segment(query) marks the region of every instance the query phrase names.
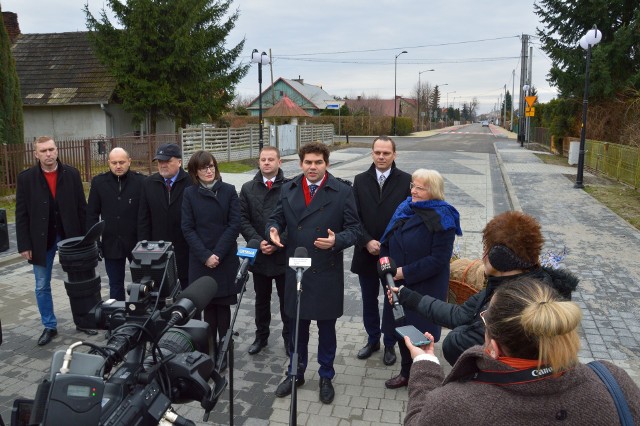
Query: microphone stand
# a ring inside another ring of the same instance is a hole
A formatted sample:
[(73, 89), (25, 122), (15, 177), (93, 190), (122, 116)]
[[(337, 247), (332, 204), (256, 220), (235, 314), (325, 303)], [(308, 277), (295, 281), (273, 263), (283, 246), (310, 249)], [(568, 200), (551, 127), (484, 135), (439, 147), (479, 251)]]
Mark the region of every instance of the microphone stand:
[(300, 302), (302, 289), (301, 288), (301, 279), (297, 283), (296, 310), (294, 340), (294, 349), (292, 355), (290, 376), (292, 385), (290, 412), (290, 426), (295, 426), (297, 423), (297, 388), (296, 383), (299, 365), (298, 358), (299, 357), (298, 350), (299, 327), (300, 313)]
[(220, 351), (220, 355), (217, 362), (216, 369), (219, 372), (224, 358), (228, 356), (229, 388), (229, 425), (233, 426), (234, 422), (233, 391), (234, 351), (234, 336), (239, 335), (234, 331), (234, 327), (240, 306), (246, 287), (249, 276), (248, 271), (238, 280), (236, 280), (236, 286), (242, 282), (242, 288), (239, 294), (238, 299), (231, 321), (229, 328), (226, 334)]

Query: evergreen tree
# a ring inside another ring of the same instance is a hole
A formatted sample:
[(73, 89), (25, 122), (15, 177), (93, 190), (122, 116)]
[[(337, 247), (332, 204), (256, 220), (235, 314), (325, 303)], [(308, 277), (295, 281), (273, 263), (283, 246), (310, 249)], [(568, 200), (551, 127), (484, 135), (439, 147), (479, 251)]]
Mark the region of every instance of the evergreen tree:
[(239, 18), (238, 10), (227, 16), (232, 0), (107, 0), (108, 5), (122, 29), (118, 29), (109, 20), (105, 10), (96, 19), (85, 6), (88, 27), (98, 55), (114, 75), (118, 83), (116, 93), (126, 111), (132, 113), (137, 121), (141, 123), (148, 115), (152, 134), (159, 115), (164, 115), (176, 119), (179, 126), (183, 127), (194, 121), (217, 119), (228, 107), (234, 98), (235, 87), (248, 70), (249, 65), (235, 65), (244, 45), (244, 40), (230, 49), (225, 49), (225, 40)]
[(441, 116), (439, 109), (439, 103), (441, 95), (440, 90), (438, 85), (436, 85), (432, 93), (432, 96), (430, 101), (431, 107), (431, 111), (433, 111), (437, 114), (437, 118)]
[[(24, 144), (24, 138), (22, 102), (18, 76), (16, 71), (14, 58), (11, 53), (11, 43), (3, 20), (0, 24), (0, 143), (15, 144)], [(2, 11), (0, 6), (0, 16)]]
[(542, 43), (542, 48), (551, 59), (553, 63), (547, 80), (558, 89), (562, 97), (582, 97), (584, 89), (585, 61), (586, 51), (579, 46), (579, 39), (595, 25), (602, 31), (603, 39), (592, 51), (590, 93), (595, 98), (604, 98), (613, 96), (627, 89), (640, 89), (640, 56), (637, 51), (640, 44), (640, 3), (636, 0), (592, 0), (588, 2), (577, 0), (540, 0), (534, 3), (534, 10), (545, 27), (536, 29)]

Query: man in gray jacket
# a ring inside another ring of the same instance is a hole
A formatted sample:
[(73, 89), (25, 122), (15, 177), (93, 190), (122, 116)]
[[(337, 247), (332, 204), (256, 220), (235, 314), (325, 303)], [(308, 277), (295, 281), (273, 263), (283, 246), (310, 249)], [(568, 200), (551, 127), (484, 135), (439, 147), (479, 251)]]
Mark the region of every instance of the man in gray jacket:
[(285, 250), (269, 243), (265, 230), (267, 220), (278, 202), (282, 185), (287, 181), (280, 167), (282, 162), (279, 151), (276, 147), (267, 146), (262, 149), (259, 158), (259, 171), (252, 180), (243, 185), (240, 192), (241, 224), (241, 234), (247, 242), (253, 239), (260, 241), (260, 248), (254, 263), (250, 268), (252, 273), (255, 292), (255, 314), (256, 336), (254, 341), (247, 351), (252, 355), (259, 353), (267, 345), (270, 332), (272, 283), (275, 279), (280, 308), (280, 314), (283, 325), (282, 335), (284, 342), (285, 351), (289, 356), (289, 321), (284, 309), (285, 272), (287, 261)]

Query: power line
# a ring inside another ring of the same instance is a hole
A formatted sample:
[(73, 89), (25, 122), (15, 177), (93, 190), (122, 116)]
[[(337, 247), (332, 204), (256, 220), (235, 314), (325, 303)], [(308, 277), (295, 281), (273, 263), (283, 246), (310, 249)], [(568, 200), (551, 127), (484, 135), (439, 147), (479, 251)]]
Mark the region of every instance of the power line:
[[(375, 65), (390, 65), (395, 62), (384, 59), (343, 59), (343, 60), (327, 58), (298, 58), (287, 56), (275, 56), (272, 58), (279, 60), (293, 61), (310, 62), (325, 63), (348, 64)], [(409, 65), (422, 65), (445, 64), (479, 63), (484, 62), (492, 62), (516, 59), (519, 58), (516, 56), (510, 56), (506, 57), (471, 58), (449, 59), (441, 59), (409, 60), (402, 61), (402, 64)]]
[(464, 44), (477, 43), (515, 38), (521, 37), (518, 35), (514, 36), (509, 36), (485, 39), (461, 41), (459, 42), (455, 42), (432, 44), (413, 46), (396, 47), (388, 48), (374, 49), (354, 50), (346, 51), (324, 52), (306, 53), (288, 54), (287, 57), (298, 56), (328, 55), (338, 54), (357, 53), (375, 52), (388, 51), (392, 51), (404, 49), (413, 49), (431, 47), (435, 47)]

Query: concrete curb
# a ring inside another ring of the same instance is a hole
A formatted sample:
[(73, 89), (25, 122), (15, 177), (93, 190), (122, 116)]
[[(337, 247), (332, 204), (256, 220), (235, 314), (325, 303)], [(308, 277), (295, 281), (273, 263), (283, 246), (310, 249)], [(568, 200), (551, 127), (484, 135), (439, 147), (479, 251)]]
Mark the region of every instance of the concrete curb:
[(499, 151), (496, 146), (496, 144), (494, 141), (493, 145), (496, 153), (497, 161), (500, 167), (501, 174), (505, 185), (508, 197), (512, 210), (518, 211), (522, 212), (523, 210), (518, 199), (515, 191), (512, 184)]

